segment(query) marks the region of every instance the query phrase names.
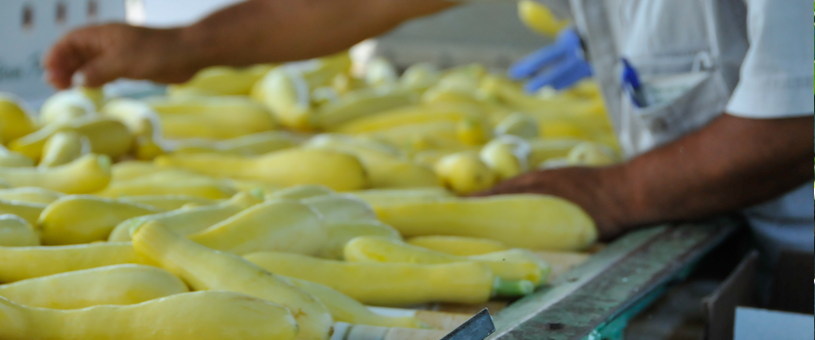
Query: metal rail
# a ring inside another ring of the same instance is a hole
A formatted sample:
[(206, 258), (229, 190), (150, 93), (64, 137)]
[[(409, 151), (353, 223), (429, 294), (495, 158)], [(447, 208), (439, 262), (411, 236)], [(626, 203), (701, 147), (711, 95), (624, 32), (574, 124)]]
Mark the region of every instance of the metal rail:
[(705, 222), (656, 227), (632, 233), (616, 241), (581, 265), (552, 282), (551, 286), (515, 303), (495, 317), (496, 331), (488, 340), (581, 340), (620, 339), (628, 321), (662, 295), (671, 283), (686, 277), (701, 258), (720, 244), (738, 228), (739, 221), (729, 218), (720, 218)]

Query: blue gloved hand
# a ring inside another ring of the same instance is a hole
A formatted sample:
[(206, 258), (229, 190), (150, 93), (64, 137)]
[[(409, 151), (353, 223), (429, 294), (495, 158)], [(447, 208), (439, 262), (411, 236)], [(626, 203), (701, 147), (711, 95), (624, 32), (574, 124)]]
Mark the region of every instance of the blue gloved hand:
[(531, 78), (525, 85), (525, 90), (530, 93), (535, 92), (541, 88), (548, 85), (558, 90), (566, 89), (583, 79), (592, 75), (591, 65), (584, 59), (580, 36), (571, 27), (559, 32), (556, 42), (530, 54), (512, 66), (509, 71), (509, 76), (516, 80)]

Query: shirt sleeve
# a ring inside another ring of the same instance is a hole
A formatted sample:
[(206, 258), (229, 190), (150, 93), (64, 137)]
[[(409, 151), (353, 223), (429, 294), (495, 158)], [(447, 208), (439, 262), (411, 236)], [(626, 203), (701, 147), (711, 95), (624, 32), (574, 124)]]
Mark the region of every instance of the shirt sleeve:
[(813, 9), (811, 0), (744, 0), (748, 9), (748, 36), (750, 45), (740, 72), (740, 80), (727, 107), (727, 112), (732, 115), (747, 118), (786, 118), (812, 115), (815, 102), (810, 94), (813, 93), (813, 58), (814, 41), (809, 28), (809, 14)]

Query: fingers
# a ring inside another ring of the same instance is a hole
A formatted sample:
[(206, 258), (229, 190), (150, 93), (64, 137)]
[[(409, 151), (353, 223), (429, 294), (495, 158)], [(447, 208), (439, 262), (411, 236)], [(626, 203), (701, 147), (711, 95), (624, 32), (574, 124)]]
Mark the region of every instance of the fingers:
[(540, 189), (535, 186), (535, 173), (529, 173), (501, 182), (487, 190), (470, 195), (470, 197), (481, 197), (506, 194), (510, 194), (533, 193)]
[(508, 73), (510, 77), (517, 80), (531, 77), (547, 66), (556, 61), (565, 57), (569, 51), (565, 46), (556, 43), (534, 52), (512, 66)]
[(591, 66), (581, 60), (576, 67), (572, 69), (561, 77), (554, 80), (551, 85), (558, 91), (569, 88), (579, 81), (592, 75)]
[(533, 93), (545, 86), (552, 85), (557, 82), (557, 83), (562, 84), (562, 80), (570, 74), (578, 71), (578, 69), (581, 65), (582, 61), (576, 58), (567, 58), (562, 62), (552, 66), (537, 75), (525, 84), (524, 88), (529, 93)]
[(64, 89), (71, 86), (71, 79), (73, 75), (83, 63), (83, 56), (76, 51), (71, 39), (66, 37), (55, 45), (51, 50), (45, 59), (44, 66), (48, 75), (48, 81), (54, 86), (59, 89)]
[(91, 60), (78, 71), (83, 75), (84, 82), (78, 85), (95, 88), (100, 87), (109, 82), (111, 82), (117, 79), (125, 73), (120, 60), (116, 60), (103, 55)]
[(98, 56), (102, 52), (98, 47), (97, 38), (99, 30), (95, 27), (91, 27), (71, 32), (65, 36), (53, 46), (44, 60), (44, 65), (49, 76), (48, 80), (51, 84), (60, 89), (64, 89), (71, 86), (72, 77), (78, 71), (87, 63)]

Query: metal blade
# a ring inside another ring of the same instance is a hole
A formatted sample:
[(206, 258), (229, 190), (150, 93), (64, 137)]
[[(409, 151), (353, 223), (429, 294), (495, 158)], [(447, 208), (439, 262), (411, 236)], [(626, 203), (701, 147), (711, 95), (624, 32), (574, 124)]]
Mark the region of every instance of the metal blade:
[(484, 340), (496, 330), (492, 319), (489, 313), (488, 309), (484, 309), (473, 317), (441, 339), (442, 340)]

